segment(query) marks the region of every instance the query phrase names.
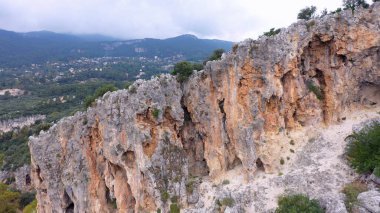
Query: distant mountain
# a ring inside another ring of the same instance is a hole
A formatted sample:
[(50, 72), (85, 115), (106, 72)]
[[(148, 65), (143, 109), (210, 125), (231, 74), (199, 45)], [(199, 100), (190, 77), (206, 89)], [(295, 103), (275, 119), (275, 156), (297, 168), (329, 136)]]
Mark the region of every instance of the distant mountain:
[(10, 67), (26, 65), (34, 63), (42, 63), (49, 60), (51, 61), (56, 60), (64, 61), (81, 57), (95, 57), (112, 56), (116, 57), (120, 56), (135, 57), (143, 56), (144, 57), (169, 57), (178, 55), (182, 55), (186, 60), (202, 60), (208, 56), (214, 49), (221, 48), (228, 50), (232, 47), (232, 42), (219, 40), (200, 39), (193, 35), (182, 35), (177, 37), (165, 39), (156, 39), (152, 38), (129, 40), (119, 40), (109, 37), (101, 35), (73, 35), (56, 33), (47, 31), (43, 31), (24, 33), (18, 33), (4, 30), (0, 30), (0, 67)]

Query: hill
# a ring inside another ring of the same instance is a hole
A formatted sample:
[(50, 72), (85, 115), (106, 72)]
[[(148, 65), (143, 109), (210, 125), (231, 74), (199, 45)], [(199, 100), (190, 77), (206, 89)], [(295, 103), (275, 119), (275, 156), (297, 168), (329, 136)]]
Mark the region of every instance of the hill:
[(202, 60), (208, 56), (214, 49), (221, 48), (228, 50), (232, 47), (232, 42), (219, 40), (200, 39), (192, 35), (184, 35), (172, 38), (164, 39), (155, 39), (151, 38), (130, 40), (116, 40), (112, 41), (113, 38), (100, 35), (76, 35), (62, 34), (45, 31), (22, 33), (18, 33), (4, 30), (0, 30), (0, 67), (14, 67), (26, 65), (43, 63), (47, 61), (66, 61), (83, 57), (102, 57), (106, 56), (119, 57), (152, 57), (156, 56), (164, 58), (180, 55), (186, 60)]

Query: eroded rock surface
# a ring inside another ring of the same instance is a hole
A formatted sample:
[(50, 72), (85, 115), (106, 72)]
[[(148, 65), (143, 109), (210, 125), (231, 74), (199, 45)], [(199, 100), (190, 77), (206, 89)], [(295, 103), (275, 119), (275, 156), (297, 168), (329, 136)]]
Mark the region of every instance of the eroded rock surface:
[[(289, 133), (302, 129), (337, 123), (345, 119), (344, 112), (358, 105), (379, 106), (380, 100), (376, 95), (380, 88), (380, 4), (376, 3), (368, 9), (356, 11), (354, 15), (349, 10), (317, 20), (297, 22), (274, 37), (262, 37), (257, 40), (246, 40), (236, 45), (231, 53), (225, 54), (220, 61), (208, 62), (204, 70), (193, 74), (188, 81), (180, 85), (173, 76), (165, 75), (146, 81), (137, 81), (130, 89), (108, 93), (86, 112), (63, 119), (46, 132), (37, 137), (31, 137), (29, 144), (32, 155), (32, 179), (37, 191), (39, 212), (153, 212), (160, 208), (162, 212), (168, 212), (170, 202), (192, 212), (220, 211), (215, 206), (215, 200), (231, 197), (236, 198), (234, 207), (220, 206), (227, 212), (264, 212), (272, 208), (273, 198), (264, 198), (269, 186), (254, 185), (258, 172), (277, 174), (283, 167), (280, 160), (289, 150), (284, 151), (284, 140), (289, 145), (290, 138), (281, 139)], [(312, 152), (316, 149), (312, 143), (304, 147), (312, 156), (300, 155), (295, 167), (304, 168), (313, 163), (315, 167), (310, 167), (309, 176), (302, 178), (303, 170), (292, 170), (268, 183), (274, 187), (290, 186), (289, 191), (307, 190), (311, 186), (309, 193), (315, 189), (310, 181), (322, 181), (328, 189), (318, 188), (320, 194), (326, 193), (331, 196), (321, 201), (330, 212), (340, 212), (342, 203), (338, 193), (339, 187), (351, 178), (349, 168), (342, 162), (330, 165), (324, 170), (319, 167), (320, 159), (336, 159), (338, 156)], [(218, 181), (231, 171), (236, 170), (240, 171), (235, 177), (248, 185), (234, 191), (211, 189), (211, 183)], [(340, 166), (338, 173), (331, 168)], [(326, 145), (334, 146), (332, 141), (327, 141)], [(343, 150), (340, 143), (335, 149)], [(208, 197), (207, 192), (216, 192)], [(314, 141), (323, 140), (316, 137)]]
[(371, 213), (380, 212), (380, 192), (379, 192), (376, 190), (373, 190), (365, 192), (359, 194), (358, 197), (359, 206), (365, 209), (366, 211)]

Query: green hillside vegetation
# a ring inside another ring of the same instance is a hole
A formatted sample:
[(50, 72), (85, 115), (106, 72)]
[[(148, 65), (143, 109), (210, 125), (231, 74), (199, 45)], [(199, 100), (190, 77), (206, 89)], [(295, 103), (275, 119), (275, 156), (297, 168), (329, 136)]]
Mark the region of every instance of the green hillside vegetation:
[(183, 61), (175, 64), (174, 69), (172, 72), (172, 75), (176, 75), (179, 82), (183, 82), (187, 80), (192, 74), (194, 70), (199, 71), (203, 69), (205, 64), (209, 61), (220, 60), (222, 56), (225, 51), (224, 49), (217, 49), (212, 52), (212, 54), (202, 63), (204, 64), (196, 63), (192, 63), (187, 61)]
[(30, 127), (25, 127), (17, 131), (11, 131), (4, 133), (0, 135), (0, 154), (2, 157), (0, 163), (1, 167), (0, 168), (2, 170), (9, 170), (13, 171), (18, 168), (26, 164), (30, 164), (30, 156), (29, 149), (27, 144), (29, 136), (38, 134), (42, 130), (47, 130), (50, 126), (50, 124), (44, 123), (38, 123)]
[(275, 213), (324, 213), (325, 211), (320, 206), (316, 200), (312, 200), (307, 197), (307, 196), (299, 194), (300, 195), (294, 195), (284, 196), (280, 198), (278, 202), (279, 206), (278, 207), (275, 211)]
[(118, 89), (112, 84), (106, 84), (104, 85), (103, 85), (97, 89), (96, 90), (94, 94), (95, 95), (90, 95), (86, 97), (84, 103), (86, 108), (91, 106), (95, 101), (97, 98), (102, 97), (105, 93), (111, 91), (109, 92), (115, 91)]
[(21, 193), (17, 191), (11, 189), (8, 185), (1, 183), (0, 184), (0, 213), (17, 213), (23, 211), (21, 212), (28, 213), (34, 213), (36, 212), (37, 202), (35, 199), (35, 193)]

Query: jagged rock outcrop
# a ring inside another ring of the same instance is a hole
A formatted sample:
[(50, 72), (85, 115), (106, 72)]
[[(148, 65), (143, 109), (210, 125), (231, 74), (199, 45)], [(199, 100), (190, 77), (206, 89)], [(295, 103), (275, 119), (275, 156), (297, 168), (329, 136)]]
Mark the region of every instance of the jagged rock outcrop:
[(0, 120), (0, 133), (3, 132), (13, 131), (14, 130), (18, 128), (22, 128), (25, 126), (29, 126), (33, 124), (37, 121), (39, 120), (43, 120), (47, 117), (44, 115), (35, 115), (33, 116), (29, 116), (12, 119), (6, 120)]
[(31, 169), (30, 165), (25, 165), (23, 166), (18, 168), (14, 171), (0, 171), (0, 183), (8, 184), (11, 187), (20, 191), (25, 192), (33, 191), (32, 181), (30, 175)]
[[(38, 137), (31, 137), (29, 144), (32, 155), (32, 179), (37, 191), (38, 206), (39, 212), (140, 212), (169, 211), (169, 203), (176, 203), (183, 208), (202, 208), (204, 204), (198, 202), (201, 195), (196, 188), (202, 181), (202, 177), (211, 181), (220, 178), (228, 171), (241, 166), (245, 181), (254, 180), (257, 169), (270, 173), (277, 172), (280, 163), (279, 158), (284, 151), (278, 141), (278, 134), (314, 125), (329, 124), (343, 120), (342, 113), (356, 104), (376, 105), (380, 103), (380, 3), (375, 3), (369, 9), (343, 12), (316, 20), (297, 22), (274, 37), (262, 37), (257, 40), (247, 40), (236, 45), (231, 53), (225, 54), (220, 61), (208, 62), (204, 70), (193, 74), (190, 79), (181, 85), (171, 75), (163, 75), (148, 81), (137, 81), (128, 91), (124, 90), (108, 93), (86, 112), (63, 119), (46, 132), (42, 132)], [(242, 206), (227, 211), (245, 211)]]

